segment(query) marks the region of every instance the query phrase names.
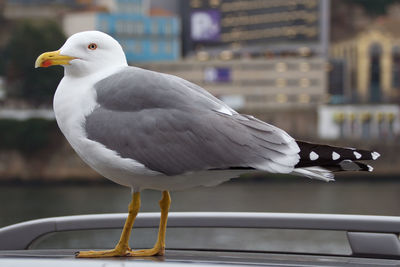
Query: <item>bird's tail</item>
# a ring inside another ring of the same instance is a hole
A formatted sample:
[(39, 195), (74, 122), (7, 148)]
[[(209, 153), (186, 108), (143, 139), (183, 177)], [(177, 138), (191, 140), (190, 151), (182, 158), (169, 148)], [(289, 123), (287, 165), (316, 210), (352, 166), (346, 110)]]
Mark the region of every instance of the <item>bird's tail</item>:
[(344, 171), (367, 171), (371, 172), (373, 170), (372, 166), (359, 162), (361, 160), (375, 160), (381, 155), (377, 152), (350, 148), (337, 147), (326, 145), (314, 144), (301, 141), (296, 141), (300, 149), (300, 160), (295, 167), (294, 173), (306, 177), (328, 181), (334, 180), (334, 176), (333, 172)]

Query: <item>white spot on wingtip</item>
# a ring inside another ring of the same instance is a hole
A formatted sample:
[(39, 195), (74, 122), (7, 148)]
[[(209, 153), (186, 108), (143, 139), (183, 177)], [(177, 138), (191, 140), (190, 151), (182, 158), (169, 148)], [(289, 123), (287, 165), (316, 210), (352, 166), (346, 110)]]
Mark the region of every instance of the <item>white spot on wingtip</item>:
[(367, 165), (369, 173), (370, 172), (372, 172), (374, 168), (372, 166), (368, 165)]
[(332, 154), (332, 159), (335, 160), (339, 159), (340, 157), (341, 156), (337, 153), (333, 151)]
[(355, 155), (356, 159), (359, 159), (363, 156), (361, 154), (355, 151), (352, 153)]
[(318, 159), (319, 157), (319, 155), (313, 151), (311, 151), (309, 155), (310, 160), (313, 161)]
[(372, 159), (375, 160), (380, 157), (380, 154), (379, 153), (374, 151), (374, 152), (371, 153)]

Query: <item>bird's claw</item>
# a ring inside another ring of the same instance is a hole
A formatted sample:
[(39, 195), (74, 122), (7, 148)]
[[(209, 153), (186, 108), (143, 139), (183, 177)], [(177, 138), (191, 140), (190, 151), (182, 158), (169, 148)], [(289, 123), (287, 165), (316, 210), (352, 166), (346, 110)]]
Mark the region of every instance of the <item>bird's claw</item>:
[(80, 258), (93, 258), (114, 257), (140, 257), (159, 256), (163, 256), (165, 253), (165, 248), (156, 246), (150, 249), (138, 250), (133, 250), (130, 248), (125, 249), (127, 250), (117, 249), (98, 251), (81, 251), (75, 252), (75, 257)]
[(121, 257), (128, 256), (131, 250), (129, 249), (125, 250), (121, 250), (113, 249), (112, 250), (94, 251), (79, 251), (75, 253), (75, 257), (80, 258), (94, 258), (113, 257)]
[(131, 250), (127, 256), (134, 257), (140, 257), (159, 256), (164, 256), (165, 254), (165, 248), (159, 247), (154, 247), (150, 249), (136, 250)]

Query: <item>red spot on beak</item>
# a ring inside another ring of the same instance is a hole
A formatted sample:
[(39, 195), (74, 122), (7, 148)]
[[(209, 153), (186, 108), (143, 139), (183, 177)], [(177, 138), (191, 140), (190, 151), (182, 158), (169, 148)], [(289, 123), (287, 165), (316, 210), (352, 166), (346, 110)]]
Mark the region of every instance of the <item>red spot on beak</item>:
[(46, 60), (42, 63), (42, 67), (48, 67), (52, 65), (52, 64), (51, 60)]

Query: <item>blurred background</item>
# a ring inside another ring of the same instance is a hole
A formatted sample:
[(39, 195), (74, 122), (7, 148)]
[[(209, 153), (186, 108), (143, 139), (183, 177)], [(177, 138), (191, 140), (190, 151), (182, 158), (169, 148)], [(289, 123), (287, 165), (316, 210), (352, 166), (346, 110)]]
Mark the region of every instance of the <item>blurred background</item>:
[[(196, 188), (188, 191), (172, 193), (172, 211), (227, 211), (298, 212), (400, 215), (400, 158), (398, 154), (400, 147), (400, 0), (239, 0), (1, 0), (0, 5), (0, 227), (25, 220), (51, 216), (108, 212), (126, 212), (130, 198), (129, 189), (111, 183), (94, 172), (77, 157), (58, 129), (52, 109), (53, 94), (63, 74), (62, 68), (34, 69), (35, 58), (43, 52), (59, 49), (69, 35), (84, 30), (99, 30), (110, 34), (120, 42), (131, 65), (177, 75), (200, 85), (241, 113), (250, 114), (286, 130), (295, 138), (308, 141), (377, 150), (383, 156), (374, 164), (374, 173), (339, 174), (335, 183), (327, 183), (290, 176), (267, 175), (233, 180), (215, 188)], [(143, 193), (142, 211), (158, 211), (159, 192), (147, 191)]]

